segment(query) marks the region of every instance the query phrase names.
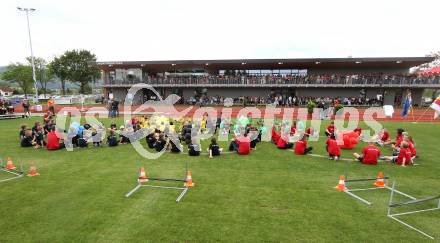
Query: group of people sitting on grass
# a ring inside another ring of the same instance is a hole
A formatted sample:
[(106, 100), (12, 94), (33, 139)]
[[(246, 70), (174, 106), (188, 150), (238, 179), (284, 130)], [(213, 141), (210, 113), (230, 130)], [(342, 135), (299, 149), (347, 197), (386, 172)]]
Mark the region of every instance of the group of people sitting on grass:
[(29, 128), (26, 124), (21, 124), (19, 133), (20, 141), (20, 145), (23, 147), (33, 147), (37, 149), (46, 147), (49, 150), (54, 150), (59, 149), (64, 147), (62, 141), (56, 132), (56, 130), (53, 113), (48, 112), (43, 116), (43, 120), (44, 126), (39, 121), (35, 122), (33, 126)]
[[(57, 150), (65, 147), (78, 148), (86, 148), (91, 144), (95, 147), (99, 147), (106, 144), (110, 147), (131, 143), (134, 141), (139, 141), (141, 137), (145, 137), (147, 146), (152, 149), (158, 152), (165, 150), (170, 152), (179, 153), (184, 151), (183, 144), (187, 146), (189, 156), (200, 156), (202, 149), (200, 143), (200, 135), (206, 133), (211, 129), (214, 134), (218, 129), (229, 130), (225, 120), (209, 121), (205, 115), (201, 120), (194, 121), (190, 119), (175, 120), (169, 119), (163, 116), (155, 117), (142, 116), (125, 121), (124, 125), (118, 126), (115, 122), (111, 122), (110, 126), (106, 131), (103, 125), (80, 124), (76, 122), (72, 122), (67, 130), (57, 130), (53, 115), (49, 112), (44, 117), (44, 127), (38, 120), (31, 129), (26, 125), (21, 125), (20, 130), (20, 143), (22, 147), (28, 147), (41, 148), (45, 147), (49, 150)], [(256, 143), (260, 140), (249, 139), (250, 134), (257, 134), (257, 139), (261, 139), (261, 135), (258, 136), (258, 130), (250, 124), (246, 124), (243, 129), (244, 133), (236, 138), (232, 139), (229, 148), (230, 151), (235, 151), (239, 154), (249, 154), (250, 149), (256, 149)], [(221, 155), (223, 150), (216, 141), (218, 140), (213, 137), (207, 151), (210, 158)]]
[[(280, 124), (275, 123), (272, 128), (271, 135), (271, 139), (278, 149), (293, 149), (295, 154), (300, 155), (304, 155), (312, 151), (313, 148), (307, 146), (307, 141), (310, 136), (314, 136), (316, 130), (312, 127), (308, 127), (304, 132), (297, 132), (297, 125), (295, 121), (291, 126), (288, 122), (283, 122)], [(295, 142), (291, 142), (291, 138), (296, 135), (298, 135), (295, 140)], [(302, 125), (298, 128), (301, 129)]]
[[(362, 149), (361, 153), (353, 153), (354, 158), (364, 164), (369, 164), (376, 165), (379, 160), (386, 160), (401, 166), (411, 165), (414, 163), (414, 159), (417, 157), (417, 153), (413, 139), (405, 130), (401, 128), (397, 129), (397, 134), (395, 140), (390, 140), (390, 135), (387, 129), (383, 128), (378, 135), (378, 137), (374, 137), (368, 140), (368, 145)], [(328, 138), (326, 143), (326, 147), (330, 160), (338, 160), (341, 154), (341, 145), (336, 141), (336, 137), (334, 123), (332, 122), (326, 129), (325, 133)], [(392, 155), (388, 156), (382, 156), (379, 147), (390, 146), (392, 149)], [(356, 128), (352, 133), (359, 139), (361, 138), (362, 130), (361, 128)], [(345, 138), (342, 142), (345, 144)]]
[[(158, 152), (167, 151), (174, 153), (182, 153), (186, 144), (189, 156), (200, 156), (202, 149), (200, 142), (201, 135), (208, 133), (226, 135), (226, 140), (232, 132), (234, 137), (230, 140), (229, 151), (242, 155), (250, 154), (251, 150), (256, 150), (256, 146), (267, 132), (261, 120), (254, 125), (251, 117), (241, 117), (237, 119), (233, 127), (227, 119), (209, 120), (207, 116), (194, 120), (183, 118), (179, 120), (173, 120), (163, 116), (143, 116), (125, 121), (124, 125), (119, 126), (112, 121), (105, 137), (106, 129), (101, 125), (80, 124), (73, 122), (66, 131), (58, 131), (52, 113), (48, 112), (43, 119), (44, 125), (37, 121), (30, 129), (25, 125), (21, 125), (19, 134), (21, 147), (33, 147), (37, 149), (45, 147), (49, 150), (57, 150), (65, 147), (78, 148), (85, 148), (91, 144), (95, 147), (100, 147), (105, 143), (110, 147), (131, 143), (145, 136), (147, 147)], [(412, 164), (417, 155), (413, 139), (404, 129), (398, 128), (395, 141), (390, 139), (390, 134), (386, 129), (382, 129), (377, 137), (368, 140), (368, 145), (359, 153), (353, 153), (354, 158), (365, 164), (376, 164), (380, 159), (393, 162), (399, 165), (408, 165)], [(271, 132), (271, 139), (278, 149), (292, 149), (296, 155), (304, 155), (310, 153), (313, 148), (307, 144), (310, 136), (319, 136), (316, 129), (312, 127), (305, 128), (304, 122), (290, 124), (287, 120), (274, 123)], [(362, 129), (358, 127), (352, 131), (337, 132), (333, 121), (326, 128), (324, 133), (327, 138), (326, 149), (329, 160), (339, 160), (341, 155), (341, 149), (353, 149), (362, 137)], [(224, 150), (218, 144), (217, 139), (213, 136), (206, 151), (210, 158), (221, 155)], [(391, 156), (381, 156), (381, 150), (377, 147), (389, 146), (394, 150)], [(67, 134), (66, 138), (60, 132)]]
[[(401, 128), (397, 129), (397, 135), (395, 140), (391, 140), (389, 132), (384, 127), (378, 135), (372, 138), (367, 141), (368, 145), (362, 149), (361, 153), (353, 153), (354, 158), (364, 164), (369, 164), (376, 165), (379, 160), (391, 161), (393, 163), (404, 166), (413, 164), (417, 154), (414, 142), (411, 136)], [(292, 126), (286, 124), (274, 125), (271, 133), (272, 142), (276, 145), (278, 149), (293, 149), (294, 153), (298, 155), (303, 155), (311, 152), (313, 148), (307, 146), (307, 141), (310, 136), (316, 136), (314, 127), (309, 127), (306, 129), (302, 128), (294, 122)], [(342, 149), (353, 149), (362, 137), (362, 129), (359, 127), (351, 131), (340, 132), (336, 130), (334, 122), (331, 122), (326, 128), (324, 132), (327, 138), (326, 143), (326, 149), (329, 160), (339, 160), (340, 158)], [(388, 156), (382, 156), (379, 147), (390, 146), (392, 149), (392, 155)], [(305, 132), (297, 132), (298, 128)]]

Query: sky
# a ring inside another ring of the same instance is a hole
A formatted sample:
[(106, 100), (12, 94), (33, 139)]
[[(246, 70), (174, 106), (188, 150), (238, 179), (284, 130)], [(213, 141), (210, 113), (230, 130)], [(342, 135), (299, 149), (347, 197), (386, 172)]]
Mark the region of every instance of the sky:
[(0, 66), (6, 65), (12, 62), (23, 62), (30, 52), (25, 13), (17, 10), (17, 6), (35, 8), (36, 12), (30, 13), (30, 23), (33, 43), (34, 55), (49, 60), (67, 50), (76, 49), (86, 49), (97, 55), (99, 61), (136, 61), (159, 60), (282, 58), (355, 57), (406, 56), (423, 56), (434, 51), (440, 51), (439, 11), (440, 1), (436, 0), (409, 1), (405, 0), (308, 0), (300, 1), (266, 0), (262, 1), (222, 0), (159, 0), (155, 1), (113, 0), (102, 1), (84, 0), (0, 0)]

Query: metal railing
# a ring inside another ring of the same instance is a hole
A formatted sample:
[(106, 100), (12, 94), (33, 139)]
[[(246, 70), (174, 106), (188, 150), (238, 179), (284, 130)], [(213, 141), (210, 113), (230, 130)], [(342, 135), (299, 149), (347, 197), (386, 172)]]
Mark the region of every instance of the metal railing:
[(440, 76), (383, 76), (365, 76), (361, 75), (341, 76), (334, 75), (330, 76), (202, 76), (180, 77), (146, 77), (142, 80), (137, 78), (122, 80), (107, 80), (103, 86), (128, 86), (139, 83), (146, 83), (155, 86), (160, 86), (164, 87), (173, 86), (187, 87), (196, 86), (203, 86), (210, 87), (223, 86), (240, 87), (244, 86), (249, 87), (286, 87), (326, 87), (331, 86), (338, 87), (342, 86), (353, 87), (401, 87), (405, 86), (418, 87), (440, 87)]

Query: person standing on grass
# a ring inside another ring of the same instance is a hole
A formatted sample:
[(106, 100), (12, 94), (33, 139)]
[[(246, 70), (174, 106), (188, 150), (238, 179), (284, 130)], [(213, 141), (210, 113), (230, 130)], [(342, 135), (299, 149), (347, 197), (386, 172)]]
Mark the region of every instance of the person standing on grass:
[(22, 106), (24, 111), (24, 115), (29, 118), (31, 114), (30, 111), (30, 104), (28, 99), (23, 99), (22, 102)]
[(48, 111), (52, 113), (53, 114), (55, 114), (54, 99), (51, 97), (48, 101)]
[(355, 153), (353, 154), (356, 160), (358, 160), (362, 163), (364, 164), (377, 165), (378, 159), (380, 156), (380, 150), (375, 146), (373, 141), (370, 141), (366, 147), (362, 150), (362, 154)]
[(116, 99), (114, 99), (111, 104), (111, 106), (113, 117), (117, 117), (119, 114), (119, 101)]

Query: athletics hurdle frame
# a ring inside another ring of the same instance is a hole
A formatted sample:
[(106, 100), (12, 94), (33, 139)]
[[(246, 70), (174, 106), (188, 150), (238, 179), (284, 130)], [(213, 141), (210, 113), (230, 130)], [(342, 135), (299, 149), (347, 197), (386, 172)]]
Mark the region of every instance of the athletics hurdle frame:
[[(352, 197), (370, 206), (373, 204), (369, 201), (355, 194), (354, 192), (361, 191), (366, 191), (382, 189), (393, 190), (388, 185), (389, 176), (385, 176), (382, 178), (385, 182), (385, 186), (381, 187), (358, 188), (354, 189), (349, 189), (347, 184), (346, 185), (347, 189), (343, 191)], [(358, 182), (373, 181), (377, 180), (377, 178), (373, 178), (353, 179), (348, 179), (347, 175), (345, 176), (346, 180), (345, 181), (346, 183), (353, 182)], [(399, 194), (405, 197), (409, 198), (413, 200), (416, 200), (416, 198), (409, 195), (400, 191), (394, 189), (394, 192)]]
[[(176, 199), (176, 203), (179, 203), (185, 195), (189, 189), (190, 187), (186, 185), (185, 185), (181, 187), (165, 186), (155, 185), (149, 185), (145, 184), (138, 179), (138, 183), (132, 190), (128, 192), (125, 196), (127, 198), (134, 194), (136, 192), (142, 187), (160, 188), (164, 189), (168, 189), (181, 190), (181, 192), (177, 198)], [(184, 179), (168, 178), (148, 178), (148, 181), (152, 181), (171, 182), (181, 182), (186, 183), (187, 181), (186, 177), (188, 173), (188, 164), (187, 162), (185, 175)]]
[[(417, 232), (431, 239), (434, 239), (434, 237), (415, 227), (407, 223), (402, 220), (397, 218), (397, 216), (406, 215), (424, 212), (436, 210), (440, 210), (440, 195), (426, 198), (418, 199), (414, 199), (409, 201), (397, 203), (394, 202), (395, 185), (395, 181), (394, 180), (392, 186), (391, 190), (390, 199), (388, 207), (387, 216), (392, 219)], [(404, 206), (409, 205), (417, 204), (430, 201), (435, 201), (433, 200), (438, 200), (438, 204), (437, 207), (433, 208), (424, 209), (420, 210), (410, 211), (399, 213), (392, 213), (392, 209), (395, 208)]]
[(22, 178), (24, 175), (23, 169), (23, 165), (21, 163), (20, 166), (20, 170), (10, 170), (6, 169), (6, 166), (4, 166), (3, 161), (0, 157), (0, 172), (5, 172), (14, 175), (14, 177), (4, 179), (0, 180), (0, 183), (16, 179)]

